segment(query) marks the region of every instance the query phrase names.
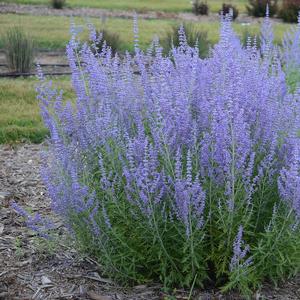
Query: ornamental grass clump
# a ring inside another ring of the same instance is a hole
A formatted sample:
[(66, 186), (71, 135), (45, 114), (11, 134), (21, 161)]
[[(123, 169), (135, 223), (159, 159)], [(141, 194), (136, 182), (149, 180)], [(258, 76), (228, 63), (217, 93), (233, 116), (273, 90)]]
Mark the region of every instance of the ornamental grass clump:
[(40, 74), (41, 84), (38, 89), (44, 121), (51, 134), (48, 150), (44, 158), (43, 177), (52, 201), (53, 210), (61, 215), (81, 249), (99, 261), (105, 274), (126, 285), (161, 281), (166, 287), (220, 287), (224, 291), (235, 289), (249, 295), (267, 279), (275, 283), (298, 272), (300, 265), (300, 236), (299, 232), (300, 204), (299, 91), (293, 94), (288, 92), (280, 56), (267, 40), (262, 55), (249, 43), (245, 49), (232, 29), (229, 18), (222, 19), (219, 43), (212, 49), (209, 58), (199, 59), (198, 48), (188, 46), (183, 27), (179, 29), (180, 44), (166, 57), (156, 39), (145, 54), (138, 46), (138, 31), (135, 25), (135, 55), (128, 54), (122, 59), (105, 46), (99, 54), (80, 42), (74, 34), (67, 48), (77, 102), (63, 101), (61, 93), (52, 88)]
[(34, 62), (34, 43), (31, 37), (24, 32), (20, 27), (12, 27), (3, 35), (2, 40), (4, 48), (8, 69), (12, 72), (19, 73), (26, 73), (30, 72)]

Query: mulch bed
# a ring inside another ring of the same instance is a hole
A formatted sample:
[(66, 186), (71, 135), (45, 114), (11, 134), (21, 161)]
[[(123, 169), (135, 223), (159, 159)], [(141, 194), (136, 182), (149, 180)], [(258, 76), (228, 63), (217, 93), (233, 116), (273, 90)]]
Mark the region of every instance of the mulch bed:
[[(108, 279), (102, 278), (99, 266), (92, 259), (82, 256), (76, 252), (59, 218), (51, 213), (49, 200), (46, 195), (45, 188), (40, 179), (40, 153), (41, 145), (24, 145), (20, 146), (0, 146), (0, 299), (42, 299), (97, 299), (101, 300), (124, 299), (157, 299), (157, 287), (147, 288), (143, 286), (137, 287), (131, 291), (124, 290)], [(55, 225), (56, 244), (51, 250), (51, 243), (39, 239), (25, 225), (22, 217), (18, 216), (11, 207), (13, 200), (33, 213), (39, 212), (40, 214), (51, 218)]]
[[(109, 279), (102, 276), (101, 267), (91, 258), (82, 256), (76, 251), (72, 241), (58, 216), (54, 215), (50, 209), (50, 201), (47, 197), (45, 188), (40, 177), (40, 151), (44, 145), (16, 145), (12, 146), (0, 145), (0, 299), (11, 300), (16, 299), (20, 300), (39, 299), (43, 300), (62, 299), (124, 300), (131, 299), (166, 299), (159, 284), (150, 286), (142, 285), (127, 289), (121, 287)], [(37, 212), (52, 219), (55, 225), (54, 236), (55, 243), (46, 242), (40, 239), (26, 227), (23, 220), (11, 207), (13, 200), (33, 213)], [(253, 299), (276, 299), (293, 300), (300, 299), (300, 275), (293, 280), (285, 282), (280, 288), (275, 288), (270, 285), (266, 284), (262, 291), (256, 293)], [(222, 295), (216, 291), (195, 291), (194, 299), (244, 299), (235, 294)], [(174, 299), (188, 299), (188, 291), (178, 291), (174, 292)]]

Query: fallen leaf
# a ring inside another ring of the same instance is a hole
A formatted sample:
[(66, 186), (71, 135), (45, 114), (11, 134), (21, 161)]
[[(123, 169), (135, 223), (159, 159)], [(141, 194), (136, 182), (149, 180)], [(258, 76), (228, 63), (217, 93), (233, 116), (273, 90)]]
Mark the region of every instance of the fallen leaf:
[(135, 288), (134, 289), (138, 290), (142, 290), (147, 288), (147, 286), (145, 285), (138, 285), (133, 287)]
[(88, 297), (93, 300), (112, 300), (112, 298), (113, 297), (107, 296), (100, 295), (92, 291), (88, 292), (87, 293)]

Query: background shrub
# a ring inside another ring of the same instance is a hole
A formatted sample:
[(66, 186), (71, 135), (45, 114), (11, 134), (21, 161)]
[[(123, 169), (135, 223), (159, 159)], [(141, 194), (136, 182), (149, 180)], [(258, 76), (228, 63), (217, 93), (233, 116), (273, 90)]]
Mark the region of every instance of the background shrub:
[(118, 33), (114, 32), (110, 32), (109, 30), (105, 29), (104, 29), (100, 31), (96, 31), (96, 40), (97, 40), (95, 44), (96, 47), (98, 52), (101, 52), (103, 47), (106, 46), (108, 46), (111, 50), (113, 55), (120, 51), (121, 50), (122, 42)]
[[(95, 56), (86, 43), (82, 48), (74, 35), (67, 48), (76, 94), (76, 105), (68, 101), (65, 105), (58, 90), (53, 90), (40, 73), (39, 97), (44, 121), (51, 134), (48, 156), (44, 161), (43, 176), (54, 210), (62, 216), (82, 250), (98, 259), (105, 273), (128, 285), (159, 280), (167, 287), (217, 286), (224, 290), (237, 289), (248, 296), (266, 280), (276, 282), (299, 271), (300, 263), (300, 211), (299, 184), (300, 180), (299, 93), (289, 93), (277, 51), (271, 45), (273, 35), (263, 33), (266, 49), (262, 57), (259, 52), (243, 48), (228, 19), (221, 21), (220, 41), (205, 60), (198, 57), (198, 49), (189, 47), (183, 28), (179, 29), (179, 46), (173, 49), (169, 56), (163, 56), (161, 48), (156, 42), (145, 54), (138, 46), (138, 38), (135, 29), (135, 55), (127, 55), (123, 60), (105, 51)], [(267, 17), (264, 28), (269, 30), (271, 25)], [(38, 221), (33, 217), (28, 224)], [(296, 36), (300, 36), (299, 26)]]
[(9, 68), (11, 72), (22, 73), (27, 73), (30, 71), (34, 61), (34, 45), (33, 41), (30, 36), (29, 36), (19, 27), (14, 27), (9, 29), (3, 37), (3, 43), (5, 51), (6, 59)]
[(283, 0), (283, 2), (280, 10), (279, 15), (285, 22), (295, 23), (298, 21), (298, 17), (300, 9), (300, 1), (298, 0)]
[(239, 12), (237, 8), (233, 5), (224, 3), (222, 4), (222, 8), (219, 13), (222, 14), (224, 15), (222, 16), (226, 16), (226, 15), (231, 13), (232, 11), (232, 19), (235, 20), (238, 16)]
[[(210, 46), (208, 39), (208, 35), (206, 31), (200, 30), (192, 23), (187, 23), (182, 25), (186, 36), (187, 44), (192, 47), (197, 46), (199, 53), (200, 57), (206, 57), (208, 54)], [(170, 31), (169, 30), (163, 39), (162, 38), (161, 44), (163, 48), (165, 54), (169, 54), (173, 46), (177, 48), (180, 44), (179, 32), (181, 27), (177, 25), (173, 25)]]
[(208, 15), (209, 12), (209, 8), (207, 4), (207, 1), (205, 1), (195, 0), (193, 3), (193, 13), (196, 15)]
[(51, 6), (56, 9), (61, 9), (65, 6), (66, 0), (51, 0)]
[(247, 5), (247, 9), (248, 13), (250, 16), (259, 17), (265, 17), (266, 15), (266, 10), (267, 4), (269, 7), (269, 16), (272, 17), (277, 13), (278, 7), (278, 1), (276, 0), (249, 0), (249, 5)]

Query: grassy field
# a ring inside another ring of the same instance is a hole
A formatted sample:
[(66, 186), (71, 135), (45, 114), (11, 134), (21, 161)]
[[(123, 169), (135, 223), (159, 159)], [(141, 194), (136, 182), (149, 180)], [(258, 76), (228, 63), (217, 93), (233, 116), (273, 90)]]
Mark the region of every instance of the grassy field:
[[(0, 144), (3, 143), (29, 141), (37, 143), (42, 141), (47, 134), (47, 130), (44, 127), (40, 116), (40, 112), (38, 102), (36, 98), (35, 86), (37, 82), (35, 78), (20, 79), (0, 79)], [(72, 94), (72, 89), (70, 83), (70, 79), (67, 77), (60, 77), (59, 79), (55, 78), (53, 81), (56, 85), (64, 90), (66, 97), (70, 97)]]
[[(154, 10), (154, 11), (177, 12), (184, 12), (191, 11), (192, 7), (191, 0), (119, 0), (121, 1), (115, 0), (67, 0), (67, 6), (72, 7), (87, 7), (109, 9), (129, 10), (144, 11)], [(212, 12), (218, 12), (221, 7), (223, 2), (235, 4), (234, 5), (238, 8), (240, 12), (245, 12), (246, 8), (247, 0), (230, 0), (226, 1), (220, 0), (208, 0), (207, 2)], [(25, 4), (40, 4), (49, 5), (50, 1), (48, 0), (2, 0), (2, 2)]]
[[(25, 15), (5, 14), (0, 17), (0, 36), (10, 28), (13, 24), (21, 27), (33, 37), (38, 48), (55, 49), (60, 48), (64, 48), (70, 36), (69, 30), (71, 20), (69, 17), (51, 16), (35, 16)], [(104, 27), (110, 31), (118, 33), (122, 41), (121, 50), (127, 49), (131, 50), (133, 46), (133, 32), (131, 19), (111, 18), (107, 19), (104, 25), (97, 17), (88, 19), (98, 28)], [(163, 39), (165, 34), (175, 22), (174, 20), (139, 20), (139, 26), (140, 44), (142, 48), (146, 48), (156, 34)], [(200, 29), (207, 31), (210, 43), (214, 43), (218, 41), (219, 22), (202, 22), (195, 25)], [(245, 30), (255, 33), (259, 33), (259, 26), (258, 24), (245, 27), (238, 23), (234, 23), (234, 27), (237, 32), (241, 34)], [(275, 24), (276, 39), (279, 43), (283, 34), (290, 25), (279, 23)], [(87, 23), (87, 20), (82, 18), (74, 18), (75, 23), (81, 25)], [(87, 38), (88, 34), (86, 30), (81, 35), (82, 39)], [(2, 48), (1, 38), (0, 40), (0, 48)]]
[[(32, 36), (36, 43), (37, 47), (51, 49), (65, 48), (70, 36), (69, 30), (72, 19), (68, 17), (52, 16), (35, 16), (25, 15), (5, 14), (0, 17), (0, 36), (10, 28), (13, 24), (21, 27)], [(103, 28), (103, 26), (109, 30), (119, 34), (123, 42), (120, 48), (132, 48), (133, 42), (133, 23), (131, 19), (112, 18), (106, 19), (105, 24), (98, 18), (92, 18), (86, 19), (78, 17), (73, 18), (74, 22), (80, 26), (87, 24), (88, 21), (92, 22), (96, 28)], [(139, 20), (141, 46), (145, 46), (149, 44), (155, 34), (162, 36), (174, 21), (164, 20)], [(88, 33), (86, 29), (81, 35), (82, 40), (88, 37)], [(1, 40), (0, 41), (0, 47), (2, 47)]]

